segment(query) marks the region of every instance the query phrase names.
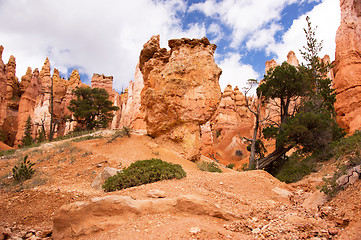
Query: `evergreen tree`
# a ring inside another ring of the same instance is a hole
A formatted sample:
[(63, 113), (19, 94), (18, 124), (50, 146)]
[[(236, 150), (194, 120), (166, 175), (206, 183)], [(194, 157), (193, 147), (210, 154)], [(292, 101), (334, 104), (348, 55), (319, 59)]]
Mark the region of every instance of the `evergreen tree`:
[(30, 116), (28, 116), (27, 120), (25, 125), (24, 136), (22, 141), (24, 146), (28, 146), (32, 144), (33, 140), (31, 135), (32, 129), (32, 125), (33, 127), (32, 121)]
[(112, 105), (112, 101), (108, 100), (109, 96), (105, 89), (99, 88), (81, 87), (73, 91), (76, 97), (76, 99), (71, 100), (70, 105), (68, 108), (73, 114), (77, 122), (81, 124), (86, 130), (91, 130), (95, 128), (104, 128), (108, 127), (109, 123), (114, 115), (112, 113), (120, 108)]
[(260, 85), (257, 91), (263, 95), (266, 101), (274, 100), (279, 108), (279, 115), (280, 121), (271, 123), (269, 127), (265, 128), (263, 132), (266, 138), (274, 138), (276, 141), (276, 150), (272, 153), (260, 161), (260, 168), (267, 167), (272, 164), (293, 147), (298, 147), (301, 153), (322, 153), (323, 155), (328, 151), (328, 147), (331, 142), (343, 136), (342, 132), (335, 120), (335, 113), (333, 105), (335, 101), (335, 91), (331, 87), (331, 80), (327, 78), (327, 74), (331, 67), (330, 63), (323, 63), (318, 56), (319, 52), (322, 48), (322, 40), (320, 44), (315, 37), (315, 29), (312, 28), (309, 18), (307, 17), (308, 28), (303, 30), (306, 32), (307, 44), (301, 52), (306, 62), (296, 69), (296, 68), (285, 63), (275, 68), (265, 75), (264, 83)]

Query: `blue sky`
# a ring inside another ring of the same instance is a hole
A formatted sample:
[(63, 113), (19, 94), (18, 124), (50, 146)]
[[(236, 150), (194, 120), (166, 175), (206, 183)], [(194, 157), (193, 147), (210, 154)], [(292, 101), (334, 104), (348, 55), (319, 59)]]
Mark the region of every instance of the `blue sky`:
[(4, 46), (3, 61), (7, 62), (10, 55), (15, 55), (17, 62), (17, 78), (21, 78), (28, 66), (41, 69), (46, 57), (50, 59), (51, 66), (60, 70), (62, 76), (69, 76), (73, 68), (78, 69), (84, 82), (89, 83), (92, 73), (97, 73), (114, 76), (114, 89), (120, 91), (128, 86), (128, 82), (134, 78), (134, 72), (142, 46), (153, 35), (160, 35), (162, 47), (167, 47), (167, 40), (174, 38), (201, 38), (205, 36), (218, 46), (215, 55), (216, 62), (223, 70), (220, 82), (222, 90), (229, 83), (233, 86), (244, 87), (248, 78), (262, 79), (266, 61), (274, 59), (278, 62), (285, 61), (288, 51), (293, 50), (301, 61), (299, 50), (305, 43), (305, 37), (302, 29), (306, 26), (305, 16), (309, 15), (314, 26), (318, 26), (316, 38), (324, 40), (324, 49), (321, 55), (328, 54), (333, 60), (335, 49), (335, 34), (340, 21), (339, 0), (196, 0), (192, 1), (178, 0), (136, 0), (132, 1), (106, 0), (102, 1), (90, 0), (0, 0), (0, 21), (5, 24), (0, 25), (0, 44)]

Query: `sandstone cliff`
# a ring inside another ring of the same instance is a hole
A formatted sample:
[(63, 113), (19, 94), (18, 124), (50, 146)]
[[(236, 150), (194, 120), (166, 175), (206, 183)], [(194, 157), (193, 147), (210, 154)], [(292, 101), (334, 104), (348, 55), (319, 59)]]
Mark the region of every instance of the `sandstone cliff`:
[(349, 132), (353, 132), (361, 128), (361, 57), (361, 2), (358, 0), (340, 0), (341, 14), (341, 22), (336, 35), (336, 48), (334, 74), (335, 75), (334, 86), (336, 88), (337, 92), (335, 107), (338, 117), (338, 123)]
[(142, 109), (145, 114), (145, 121), (147, 125), (147, 133), (153, 137), (165, 136), (166, 138), (171, 139), (183, 148), (182, 152), (189, 160), (196, 160), (199, 158), (200, 140), (200, 126), (208, 121), (212, 116), (216, 110), (220, 101), (221, 93), (218, 81), (221, 73), (221, 70), (214, 61), (213, 55), (216, 48), (215, 44), (210, 44), (207, 38), (197, 39), (179, 39), (169, 40), (170, 51), (159, 47), (159, 36), (153, 36), (144, 46), (140, 56), (139, 67), (143, 75), (144, 87), (141, 93), (141, 101)]
[(7, 101), (6, 94), (7, 96), (7, 84), (6, 67), (2, 59), (3, 47), (1, 44), (0, 49), (0, 126), (1, 128), (3, 124), (6, 117)]
[[(37, 100), (37, 99), (41, 93), (41, 82), (38, 69), (34, 69), (32, 76), (31, 81), (21, 98), (19, 103), (18, 126), (18, 130), (16, 136), (16, 140), (15, 144), (21, 144), (22, 142), (25, 126), (26, 120), (27, 120), (29, 116), (33, 119), (34, 119), (34, 112)], [(32, 133), (35, 134), (35, 132)]]

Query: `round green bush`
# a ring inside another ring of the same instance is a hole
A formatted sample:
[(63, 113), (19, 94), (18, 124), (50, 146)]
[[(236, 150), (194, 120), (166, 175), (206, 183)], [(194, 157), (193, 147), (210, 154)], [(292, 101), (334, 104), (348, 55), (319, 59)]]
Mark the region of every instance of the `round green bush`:
[(160, 159), (150, 159), (148, 160), (140, 160), (131, 164), (128, 168), (126, 168), (121, 172), (107, 179), (102, 187), (107, 192), (119, 190), (140, 185), (154, 182), (162, 180), (177, 178), (178, 179), (185, 177), (186, 173), (179, 164), (174, 164), (165, 162)]

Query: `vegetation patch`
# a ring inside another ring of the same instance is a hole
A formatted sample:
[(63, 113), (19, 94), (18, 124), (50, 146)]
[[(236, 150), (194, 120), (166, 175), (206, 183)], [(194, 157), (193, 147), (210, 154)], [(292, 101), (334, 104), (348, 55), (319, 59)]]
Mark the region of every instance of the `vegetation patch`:
[(277, 169), (277, 174), (275, 174), (276, 178), (277, 178), (281, 181), (288, 183), (296, 182), (300, 180), (305, 176), (309, 174), (316, 169), (316, 164), (314, 163), (314, 159), (311, 156), (307, 157), (303, 157), (303, 155), (296, 153), (294, 153), (289, 157), (285, 159), (285, 161), (280, 168)]
[(100, 139), (104, 137), (100, 135), (93, 136), (95, 135), (87, 135), (89, 136), (85, 136), (73, 139), (72, 142), (79, 142), (95, 139)]
[(22, 182), (29, 179), (34, 175), (35, 171), (33, 168), (32, 168), (35, 163), (31, 163), (28, 159), (27, 161), (28, 156), (25, 156), (23, 160), (20, 165), (14, 167), (12, 170), (14, 180), (18, 182)]
[(222, 173), (223, 172), (216, 163), (212, 162), (208, 162), (202, 161), (203, 162), (198, 162), (197, 165), (198, 168), (203, 171), (214, 172)]
[(11, 156), (15, 154), (16, 150), (17, 149), (12, 149), (8, 150), (0, 151), (0, 157), (5, 156)]
[(179, 164), (174, 164), (165, 162), (160, 159), (156, 159), (152, 159), (144, 160), (140, 160), (131, 164), (129, 167), (118, 173), (118, 174), (107, 179), (102, 187), (106, 192), (109, 192), (123, 189), (153, 182), (175, 178), (180, 179), (186, 176), (186, 173), (183, 169)]
[(121, 130), (115, 132), (108, 141), (107, 143), (110, 143), (114, 141), (115, 139), (124, 137), (125, 136), (130, 137), (131, 132), (131, 128), (124, 126), (123, 127)]
[(225, 166), (228, 168), (233, 169), (235, 165), (234, 163), (231, 163)]
[(345, 137), (334, 143), (333, 150), (334, 158), (338, 161), (337, 165), (337, 169), (334, 173), (332, 177), (328, 178), (323, 178), (325, 184), (319, 188), (321, 192), (323, 192), (331, 197), (336, 196), (338, 192), (339, 192), (344, 188), (337, 183), (337, 179), (346, 174), (347, 170), (358, 165), (361, 165), (361, 151), (360, 153), (361, 146), (361, 131), (356, 131), (352, 136)]

